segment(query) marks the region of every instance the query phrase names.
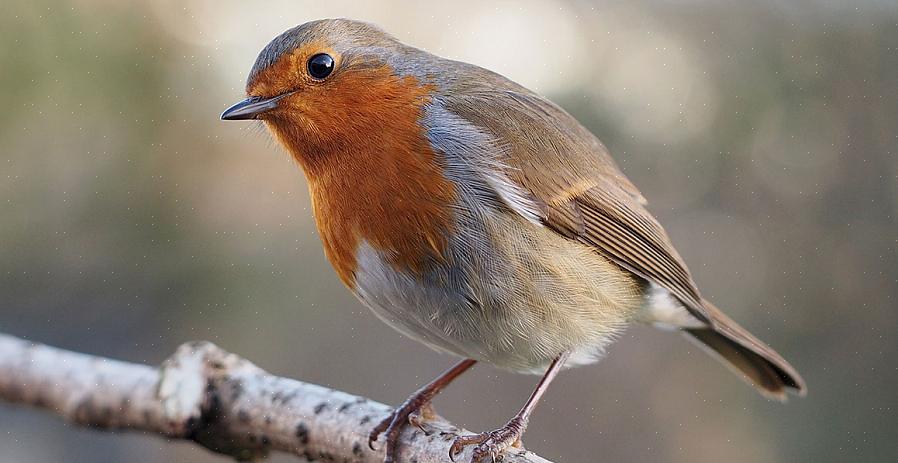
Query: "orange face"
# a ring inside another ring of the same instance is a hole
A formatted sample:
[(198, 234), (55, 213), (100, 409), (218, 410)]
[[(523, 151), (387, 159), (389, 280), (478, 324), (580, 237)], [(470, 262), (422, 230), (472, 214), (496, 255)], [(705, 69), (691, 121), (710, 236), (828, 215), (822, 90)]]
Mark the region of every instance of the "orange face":
[[(339, 96), (348, 90), (344, 77), (346, 73), (342, 68), (342, 56), (322, 42), (317, 41), (302, 46), (281, 56), (275, 63), (257, 73), (247, 85), (247, 95), (267, 99), (283, 96), (275, 108), (257, 116), (268, 124), (271, 129), (278, 133), (277, 126), (288, 132), (301, 131), (302, 138), (314, 138), (317, 133), (326, 129), (330, 122), (326, 116), (332, 110), (331, 106), (339, 100)], [(322, 78), (313, 77), (310, 71), (310, 58), (321, 54), (332, 60), (332, 71)]]
[[(357, 248), (363, 241), (383, 253), (397, 269), (419, 275), (430, 263), (442, 261), (451, 225), (451, 205), (455, 199), (455, 186), (445, 178), (440, 160), (427, 139), (420, 121), (434, 89), (411, 76), (399, 76), (386, 64), (373, 57), (343, 55), (323, 41), (312, 41), (280, 56), (274, 63), (258, 72), (247, 86), (247, 92), (255, 103), (276, 100), (276, 105), (252, 117), (262, 120), (301, 165), (308, 176), (315, 215), (326, 253), (343, 281), (352, 286), (356, 269)], [(317, 60), (329, 63), (321, 54), (331, 57), (331, 70), (321, 78), (327, 67), (310, 61)]]

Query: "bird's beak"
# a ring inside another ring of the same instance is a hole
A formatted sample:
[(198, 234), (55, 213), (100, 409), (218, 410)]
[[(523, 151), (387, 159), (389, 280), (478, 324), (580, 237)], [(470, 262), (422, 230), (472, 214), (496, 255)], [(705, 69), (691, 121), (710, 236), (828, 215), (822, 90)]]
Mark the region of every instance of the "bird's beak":
[(255, 119), (259, 116), (278, 107), (278, 102), (294, 92), (289, 92), (268, 98), (256, 97), (250, 97), (235, 104), (225, 110), (220, 116), (221, 120), (242, 120)]

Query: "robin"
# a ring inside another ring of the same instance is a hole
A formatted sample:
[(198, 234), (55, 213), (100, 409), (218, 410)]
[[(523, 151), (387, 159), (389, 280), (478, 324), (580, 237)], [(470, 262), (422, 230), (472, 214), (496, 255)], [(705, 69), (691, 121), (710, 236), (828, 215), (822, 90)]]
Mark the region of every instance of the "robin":
[(311, 21), (282, 33), (261, 50), (245, 85), (248, 98), (225, 110), (222, 120), (261, 119), (301, 166), (307, 176), (314, 214), (327, 258), (348, 288), (381, 319), (410, 338), (464, 359), (415, 393), (370, 432), (369, 445), (385, 435), (386, 463), (396, 459), (398, 436), (407, 422), (419, 423), (433, 412), (429, 402), (448, 384), (479, 361), (520, 373), (544, 374), (522, 409), (498, 430), (456, 438), (449, 452), (452, 459), (472, 444), (472, 462), (498, 458), (510, 447), (518, 445), (538, 400), (561, 369), (595, 362), (628, 324), (638, 322), (679, 331), (698, 342), (768, 397), (784, 400), (787, 392), (805, 394), (805, 382), (787, 361), (704, 299), (661, 225), (645, 208), (646, 200), (619, 169), (601, 142), (559, 106), (498, 74), (467, 63), (445, 59), (404, 44), (372, 24), (344, 19)]

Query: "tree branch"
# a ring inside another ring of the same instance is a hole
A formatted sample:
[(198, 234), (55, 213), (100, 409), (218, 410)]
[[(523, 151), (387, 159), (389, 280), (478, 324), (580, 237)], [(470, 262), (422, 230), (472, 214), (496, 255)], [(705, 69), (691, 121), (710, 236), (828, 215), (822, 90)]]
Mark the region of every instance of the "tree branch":
[[(242, 460), (260, 459), (272, 450), (286, 452), (311, 460), (381, 463), (384, 457), (382, 448), (372, 452), (367, 446), (367, 432), (391, 410), (386, 405), (339, 391), (268, 374), (248, 361), (206, 342), (185, 343), (159, 368), (113, 360), (59, 349), (0, 334), (0, 400), (43, 408), (81, 425), (108, 430), (135, 430), (155, 433), (172, 438), (192, 440), (209, 449)], [(451, 441), (457, 434), (466, 432), (437, 417), (426, 434), (413, 426), (407, 427), (401, 437), (399, 461), (426, 463), (446, 462)], [(524, 450), (507, 454), (505, 461), (511, 463), (551, 463), (532, 453)], [(457, 461), (469, 461), (469, 448)]]

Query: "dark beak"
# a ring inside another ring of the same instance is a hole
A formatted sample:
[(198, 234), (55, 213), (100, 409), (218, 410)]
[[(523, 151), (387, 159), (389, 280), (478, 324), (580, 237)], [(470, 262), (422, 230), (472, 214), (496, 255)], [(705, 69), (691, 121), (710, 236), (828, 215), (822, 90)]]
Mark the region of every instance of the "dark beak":
[(269, 98), (255, 97), (250, 97), (233, 105), (225, 110), (220, 116), (221, 120), (242, 120), (255, 119), (259, 116), (278, 107), (278, 101), (293, 93), (289, 92)]

